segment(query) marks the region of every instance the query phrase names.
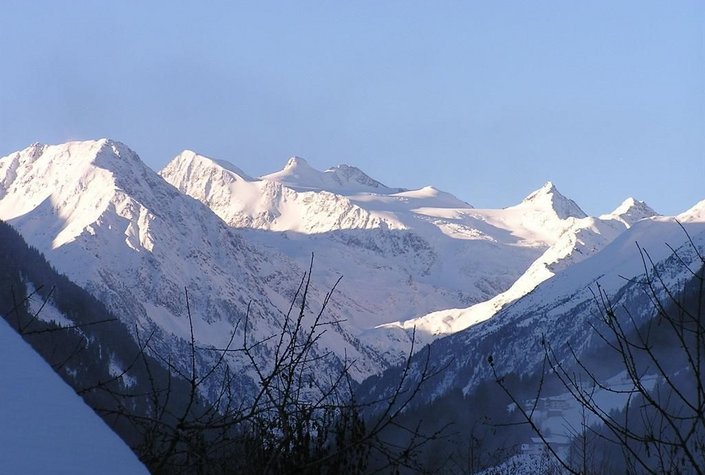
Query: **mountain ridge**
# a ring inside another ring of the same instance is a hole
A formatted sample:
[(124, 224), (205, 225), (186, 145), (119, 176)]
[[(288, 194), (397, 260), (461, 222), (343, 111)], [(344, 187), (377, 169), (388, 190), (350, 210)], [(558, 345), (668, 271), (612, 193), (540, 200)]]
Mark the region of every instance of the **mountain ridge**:
[[(568, 221), (561, 219), (552, 207), (554, 188), (545, 191), (551, 211), (547, 213), (546, 204), (537, 200), (528, 202), (520, 209), (498, 210), (478, 210), (450, 194), (431, 187), (399, 192), (347, 191), (329, 192), (322, 188), (315, 192), (309, 187), (304, 191), (279, 181), (270, 181), (265, 174), (256, 184), (233, 182), (237, 179), (211, 180), (228, 173), (212, 161), (210, 167), (198, 170), (184, 163), (178, 156), (159, 173), (168, 181), (185, 193), (203, 202), (230, 225), (239, 228), (254, 228), (284, 232), (291, 238), (292, 231), (297, 233), (296, 244), (309, 246), (326, 268), (336, 268), (357, 283), (363, 276), (384, 273), (384, 264), (358, 271), (339, 267), (339, 256), (350, 255), (350, 261), (363, 262), (370, 258), (351, 254), (350, 249), (361, 248), (359, 237), (352, 240), (345, 234), (357, 229), (366, 231), (369, 249), (384, 249), (397, 244), (382, 244), (392, 237), (387, 231), (410, 233), (422, 248), (430, 252), (425, 265), (411, 267), (416, 257), (407, 258), (397, 264), (400, 269), (408, 268), (407, 277), (396, 276), (375, 284), (376, 288), (395, 285), (395, 281), (418, 281), (422, 285), (430, 285), (428, 297), (450, 284), (455, 291), (466, 293), (462, 287), (484, 289), (472, 291), (464, 300), (482, 301), (511, 286), (511, 276), (518, 277), (523, 269), (508, 269), (502, 262), (502, 254), (514, 255), (520, 266), (526, 266), (559, 237)], [(457, 266), (458, 255), (475, 254), (474, 259), (487, 275), (482, 276), (486, 283), (476, 282), (481, 272)], [(291, 246), (287, 240), (277, 243), (268, 238), (273, 246), (293, 257), (297, 252), (286, 249)], [(290, 159), (286, 168), (308, 167), (302, 159)], [(332, 251), (329, 259), (320, 249), (343, 245), (346, 250)], [(539, 223), (531, 222), (531, 215), (548, 215)], [(396, 308), (402, 315), (415, 311)], [(357, 216), (360, 221), (348, 221), (347, 216)], [(270, 195), (276, 199), (265, 202), (262, 198)], [(382, 307), (381, 313), (389, 313), (391, 308)], [(257, 207), (252, 206), (252, 197), (256, 197)], [(366, 289), (372, 295), (377, 295), (374, 289)], [(445, 300), (451, 304), (463, 300)], [(552, 225), (546, 232), (546, 221)], [(445, 305), (438, 302), (436, 310)], [(438, 299), (434, 296), (426, 305)], [(266, 192), (273, 187), (276, 192)]]
[[(208, 309), (208, 315), (195, 324), (204, 344), (221, 345), (228, 327), (244, 314), (247, 301), (256, 296), (255, 310), (262, 315), (256, 335), (264, 337), (276, 332), (276, 318), (287, 305), (287, 284), (297, 281), (314, 253), (323, 282), (334, 282), (344, 274), (339, 293), (330, 310), (345, 323), (324, 338), (324, 346), (342, 358), (345, 351), (359, 356), (356, 378), (361, 379), (399, 361), (407, 350), (413, 321), (419, 326), (419, 344), (489, 318), (558, 273), (606, 247), (634, 221), (650, 219), (636, 200), (627, 200), (608, 217), (590, 218), (549, 181), (518, 204), (504, 209), (479, 209), (433, 187), (402, 191), (372, 184), (332, 191), (291, 188), (281, 181), (252, 177), (233, 164), (184, 150), (158, 175), (143, 164), (137, 155), (122, 143), (105, 139), (57, 145), (35, 145), (0, 159), (0, 218), (7, 219), (34, 245), (47, 254), (51, 262), (114, 309), (121, 309), (144, 330), (158, 328), (165, 347), (188, 336), (183, 315), (183, 287), (193, 289), (195, 308)], [(359, 181), (358, 168), (340, 166), (331, 169)], [(291, 161), (290, 168), (310, 167), (298, 158)], [(312, 301), (320, 301), (324, 293), (316, 289)], [(418, 325), (429, 314), (436, 323)], [(697, 205), (688, 213), (698, 215)]]
[[(289, 304), (291, 288), (300, 280), (304, 270), (282, 255), (247, 242), (198, 201), (182, 194), (141, 163), (137, 155), (118, 143), (102, 140), (47, 147), (39, 155), (28, 149), (0, 160), (0, 178), (7, 193), (0, 201), (0, 218), (6, 219), (33, 245), (45, 253), (51, 263), (105, 303), (131, 326), (148, 333), (157, 329), (156, 339), (165, 351), (186, 352), (189, 330), (185, 318), (184, 287), (190, 290), (192, 307), (197, 313), (193, 323), (197, 337), (203, 345), (223, 346), (238, 320), (243, 318), (251, 301), (251, 312), (259, 317), (252, 320), (251, 337), (263, 339), (278, 332), (277, 321)], [(358, 341), (343, 324), (322, 336), (320, 351), (325, 354), (329, 347), (339, 359), (346, 352), (359, 360), (353, 374), (359, 379), (387, 364)], [(341, 297), (328, 309), (334, 314), (356, 305)], [(326, 292), (314, 287), (309, 296), (312, 306), (323, 301)], [(24, 209), (16, 209), (17, 202), (24, 202)], [(238, 369), (242, 365), (233, 359), (232, 363)]]

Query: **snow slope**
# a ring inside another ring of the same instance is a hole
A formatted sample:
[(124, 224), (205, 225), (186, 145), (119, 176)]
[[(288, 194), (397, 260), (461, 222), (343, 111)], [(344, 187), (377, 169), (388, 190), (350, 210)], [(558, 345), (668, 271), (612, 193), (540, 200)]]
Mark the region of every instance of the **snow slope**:
[[(388, 328), (397, 327), (407, 329), (416, 328), (436, 336), (440, 336), (457, 332), (492, 317), (506, 305), (526, 295), (543, 282), (562, 270), (598, 252), (633, 224), (640, 220), (656, 216), (655, 212), (644, 203), (628, 198), (614, 211), (599, 218), (588, 217), (578, 218), (568, 217), (569, 223), (556, 242), (547, 249), (538, 259), (534, 261), (519, 279), (507, 290), (490, 299), (467, 308), (442, 310), (421, 317), (399, 322), (384, 324), (379, 328)], [(569, 202), (562, 209), (563, 213), (570, 212), (577, 214), (573, 203)], [(532, 199), (533, 195), (526, 200)]]
[(4, 320), (0, 317), (0, 373), (4, 382), (0, 387), (0, 472), (19, 475), (45, 473), (74, 475), (85, 474), (144, 474), (149, 473), (133, 453), (123, 442), (75, 393), (54, 371)]

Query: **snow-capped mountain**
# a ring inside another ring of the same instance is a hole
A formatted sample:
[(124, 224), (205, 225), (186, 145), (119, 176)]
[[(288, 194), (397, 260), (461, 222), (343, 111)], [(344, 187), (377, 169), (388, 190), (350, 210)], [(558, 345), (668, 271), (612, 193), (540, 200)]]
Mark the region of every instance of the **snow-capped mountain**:
[[(292, 158), (281, 171), (255, 179), (235, 165), (185, 150), (157, 175), (142, 163), (137, 155), (119, 142), (104, 140), (50, 146), (36, 145), (0, 159), (0, 218), (8, 221), (60, 270), (99, 298), (133, 327), (145, 332), (156, 330), (163, 351), (185, 352), (190, 331), (185, 312), (184, 288), (190, 292), (196, 338), (204, 346), (222, 347), (252, 301), (251, 336), (262, 339), (278, 332), (279, 322), (313, 253), (316, 263), (314, 280), (318, 285), (309, 298), (312, 308), (323, 301), (325, 289), (344, 276), (329, 310), (333, 318), (343, 320), (321, 338), (321, 350), (356, 360), (354, 377), (361, 379), (399, 361), (408, 347), (410, 330), (417, 325), (420, 343), (488, 319), (550, 278), (604, 248), (633, 223), (654, 214), (645, 204), (629, 199), (611, 214), (592, 219), (548, 182), (517, 205), (503, 209), (477, 209), (454, 196), (429, 186), (415, 190), (387, 187), (353, 166), (341, 165), (319, 172), (299, 158)], [(234, 355), (231, 365), (241, 367)]]
[[(0, 219), (6, 220), (22, 234), (26, 241), (41, 251), (56, 268), (100, 299), (132, 328), (147, 334), (156, 330), (154, 341), (159, 350), (183, 363), (190, 331), (186, 314), (185, 289), (189, 292), (195, 335), (199, 345), (222, 348), (251, 303), (249, 335), (254, 339), (263, 339), (279, 333), (282, 319), (304, 270), (283, 255), (247, 242), (201, 203), (180, 193), (141, 162), (138, 156), (124, 145), (109, 139), (51, 146), (35, 145), (0, 159)], [(342, 323), (333, 326), (321, 337), (319, 351), (357, 359), (353, 375), (358, 379), (383, 368), (387, 363), (364, 345)], [(338, 296), (329, 308), (331, 319), (344, 319), (360, 306), (342, 296)], [(324, 299), (324, 291), (312, 288), (308, 301), (314, 310)], [(234, 354), (230, 363), (240, 370), (242, 365)], [(335, 282), (318, 281), (324, 290)]]
[[(542, 341), (549, 342), (560, 359), (569, 347), (579, 356), (596, 349), (592, 323), (600, 309), (594, 297), (596, 284), (614, 303), (634, 310), (638, 318), (649, 318), (652, 301), (639, 282), (645, 268), (637, 241), (657, 268), (664, 287), (681, 285), (702, 262), (692, 246), (705, 255), (705, 200), (676, 217), (660, 216), (645, 203), (629, 198), (610, 213), (591, 218), (549, 181), (516, 205), (501, 209), (479, 209), (430, 185), (419, 189), (393, 188), (346, 164), (319, 171), (295, 156), (278, 172), (255, 178), (229, 162), (183, 151), (158, 174), (146, 167), (135, 153), (119, 142), (106, 139), (49, 146), (36, 144), (0, 159), (0, 215), (59, 270), (105, 304), (124, 324), (122, 341), (152, 334), (149, 349), (187, 372), (192, 324), (200, 371), (209, 368), (234, 331), (240, 342), (247, 313), (249, 341), (261, 341), (255, 355), (266, 365), (274, 351), (268, 338), (281, 333), (283, 317), (313, 254), (315, 258), (313, 285), (308, 294), (308, 324), (326, 299), (326, 291), (343, 276), (323, 317), (332, 322), (318, 338), (313, 357), (322, 356), (316, 376), (331, 374), (353, 359), (352, 376), (361, 383), (359, 396), (382, 401), (398, 383), (399, 363), (409, 347), (411, 331), (416, 328), (418, 348), (429, 342), (433, 368), (448, 367), (432, 384), (425, 386), (414, 404), (424, 410), (424, 403), (472, 397), (477, 402), (494, 376), (486, 360), (490, 354), (499, 372), (535, 378), (543, 360)], [(240, 352), (226, 354), (239, 395), (256, 386), (257, 376)], [(47, 303), (39, 320), (70, 323), (69, 313)], [(112, 350), (99, 344), (100, 362), (112, 372)], [(35, 290), (39, 282), (14, 271), (19, 287)], [(409, 368), (412, 379), (419, 376), (423, 355), (417, 355)], [(193, 321), (186, 316), (186, 290)], [(39, 310), (31, 301), (29, 311)]]
[(542, 210), (552, 209), (556, 216), (561, 219), (566, 219), (570, 217), (580, 218), (587, 216), (574, 201), (567, 198), (560, 194), (554, 184), (549, 181), (540, 189), (532, 193), (523, 200), (517, 207), (518, 208), (533, 210), (537, 209)]
[[(313, 251), (320, 266), (332, 276), (343, 275), (341, 290), (367, 309), (368, 313), (352, 316), (352, 322), (362, 334), (380, 348), (382, 341), (396, 338), (387, 330), (375, 329), (380, 325), (397, 320), (418, 317), (433, 311), (483, 302), (508, 289), (537, 258), (558, 241), (574, 220), (586, 216), (575, 203), (561, 195), (553, 184), (548, 183), (516, 206), (498, 210), (479, 210), (450, 194), (429, 186), (415, 190), (388, 188), (352, 166), (340, 165), (322, 172), (314, 169), (301, 158), (291, 158), (282, 170), (256, 179), (246, 179), (236, 166), (184, 151), (159, 173), (181, 191), (203, 202), (231, 226), (251, 229), (245, 234), (252, 241), (263, 242), (303, 264)], [(258, 231), (280, 231), (276, 233), (263, 233)]]

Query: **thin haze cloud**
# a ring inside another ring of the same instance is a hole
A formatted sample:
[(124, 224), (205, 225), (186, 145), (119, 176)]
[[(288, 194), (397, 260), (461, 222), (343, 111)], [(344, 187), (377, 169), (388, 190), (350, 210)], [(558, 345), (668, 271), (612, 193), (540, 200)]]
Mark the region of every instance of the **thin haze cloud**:
[(301, 155), (318, 168), (349, 162), (391, 186), (420, 187), (431, 183), (477, 206), (509, 206), (549, 179), (591, 214), (607, 213), (630, 194), (664, 213), (679, 213), (704, 198), (702, 183), (705, 176), (705, 5), (701, 2), (403, 2), (298, 2), (175, 4), (171, 2), (4, 2), (0, 35), (0, 155), (38, 141), (51, 143), (108, 136), (125, 142), (156, 170), (184, 148), (233, 162), (252, 176), (279, 170), (290, 155)]

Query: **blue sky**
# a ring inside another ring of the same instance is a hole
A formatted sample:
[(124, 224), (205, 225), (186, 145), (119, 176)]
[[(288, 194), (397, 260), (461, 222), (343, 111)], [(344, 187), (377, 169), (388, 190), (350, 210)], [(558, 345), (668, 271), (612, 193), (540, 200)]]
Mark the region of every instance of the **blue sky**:
[(49, 2), (4, 1), (0, 7), (0, 156), (36, 142), (57, 143), (75, 139), (110, 137), (126, 143), (157, 171), (185, 147), (235, 164), (253, 176), (279, 170), (290, 155), (300, 155), (320, 170), (339, 163), (353, 164), (390, 186), (418, 187), (431, 184), (482, 208), (512, 205), (549, 179), (592, 215), (610, 211), (629, 195), (644, 200), (660, 212), (674, 214), (705, 198), (705, 1), (484, 2), (438, 1), (298, 1), (270, 2)]

